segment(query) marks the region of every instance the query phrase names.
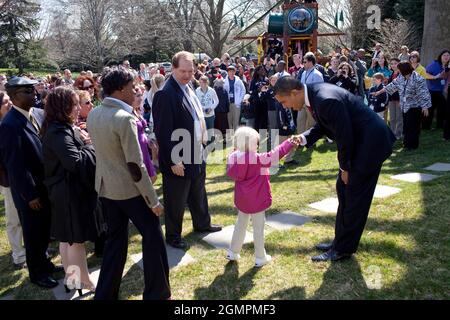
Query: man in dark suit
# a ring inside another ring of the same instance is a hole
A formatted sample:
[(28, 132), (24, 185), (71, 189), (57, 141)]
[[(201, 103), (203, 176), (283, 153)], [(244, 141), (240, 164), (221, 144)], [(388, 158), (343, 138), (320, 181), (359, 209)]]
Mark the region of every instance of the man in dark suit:
[(174, 55), (172, 62), (173, 73), (162, 89), (156, 93), (153, 102), (153, 115), (155, 126), (155, 132), (159, 147), (159, 161), (163, 179), (163, 189), (165, 212), (166, 242), (173, 247), (182, 249), (187, 247), (186, 241), (181, 239), (182, 225), (186, 202), (190, 210), (195, 231), (202, 232), (213, 232), (220, 231), (221, 227), (211, 224), (205, 185), (206, 171), (206, 164), (203, 156), (207, 135), (202, 108), (200, 103), (194, 92), (188, 84), (192, 79), (194, 71), (193, 62), (193, 57), (191, 53), (182, 51)]
[(43, 182), (44, 178), (44, 172), (41, 141), (39, 137), (40, 123), (39, 117), (30, 110), (35, 101), (35, 92), (34, 85), (38, 82), (24, 78), (14, 77), (9, 80), (5, 87), (13, 103), (13, 107), (5, 117), (0, 126), (0, 153), (9, 178), (14, 203), (18, 211), (23, 230), (24, 243), (26, 251), (26, 261), (31, 282), (46, 288), (53, 288), (59, 284), (50, 275), (57, 270), (47, 257), (46, 253), (50, 239), (50, 228), (51, 220), (50, 207), (46, 189)]
[(305, 147), (311, 147), (324, 135), (336, 141), (338, 152), (338, 158), (340, 169), (336, 186), (339, 203), (336, 220), (334, 241), (330, 243), (317, 245), (318, 249), (326, 252), (311, 259), (315, 261), (338, 260), (349, 257), (356, 252), (363, 231), (366, 223), (376, 185), (383, 162), (392, 154), (392, 147), (396, 139), (394, 135), (381, 118), (364, 104), (361, 99), (345, 90), (330, 84), (318, 84), (304, 85), (292, 77), (285, 77), (278, 80), (274, 90), (278, 101), (285, 107), (300, 110), (305, 106), (317, 122), (315, 126), (297, 137)]

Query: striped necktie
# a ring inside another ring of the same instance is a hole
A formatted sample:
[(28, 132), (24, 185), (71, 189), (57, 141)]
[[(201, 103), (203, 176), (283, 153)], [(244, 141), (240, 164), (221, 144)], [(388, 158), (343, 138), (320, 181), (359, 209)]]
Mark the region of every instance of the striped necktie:
[(35, 128), (38, 134), (40, 131), (40, 127), (38, 123), (31, 113), (30, 112), (29, 119), (34, 128)]

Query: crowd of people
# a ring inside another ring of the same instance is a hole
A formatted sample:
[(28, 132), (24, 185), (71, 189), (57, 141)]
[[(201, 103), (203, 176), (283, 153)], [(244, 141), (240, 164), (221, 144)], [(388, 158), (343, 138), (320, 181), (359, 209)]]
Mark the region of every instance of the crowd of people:
[[(234, 130), (234, 151), (228, 159), (227, 175), (235, 181), (235, 204), (239, 213), (227, 259), (238, 260), (249, 216), (253, 222), (255, 242), (255, 267), (261, 267), (272, 260), (264, 248), (264, 213), (271, 205), (268, 168), (285, 156), (284, 166), (299, 164), (293, 157), (299, 146), (311, 146), (319, 138), (317, 110), (322, 113), (328, 100), (320, 95), (320, 91), (345, 100), (374, 124), (374, 128), (385, 134), (380, 121), (389, 125), (396, 139), (403, 139), (404, 150), (418, 149), (420, 130), (431, 130), (435, 115), (437, 129), (443, 129), (443, 140), (450, 140), (449, 50), (444, 50), (426, 67), (421, 66), (419, 53), (403, 46), (398, 57), (388, 57), (377, 43), (370, 58), (364, 50), (335, 50), (322, 66), (314, 53), (294, 54), (291, 61), (282, 61), (278, 42), (272, 41), (261, 64), (245, 57), (231, 57), (226, 53), (220, 58), (198, 61), (189, 52), (178, 52), (173, 58), (170, 73), (160, 66), (141, 64), (135, 71), (126, 60), (119, 66), (105, 67), (101, 75), (83, 71), (73, 80), (71, 70), (40, 78), (31, 74), (8, 78), (0, 74), (0, 180), (5, 200), (8, 239), (11, 245), (13, 265), (17, 268), (28, 268), (30, 281), (41, 287), (52, 288), (58, 285), (52, 273), (65, 271), (65, 291), (86, 289), (95, 292), (96, 299), (117, 299), (128, 246), (128, 225), (130, 219), (142, 236), (145, 283), (144, 299), (170, 299), (169, 271), (165, 244), (184, 250), (189, 244), (181, 237), (185, 206), (189, 207), (195, 232), (218, 232), (222, 227), (212, 223), (205, 184), (206, 176), (205, 147), (210, 144), (227, 143), (226, 130)], [(85, 244), (88, 240), (95, 243), (96, 254), (103, 257), (99, 281), (96, 288), (87, 268)], [(50, 241), (58, 241), (63, 268), (52, 265), (47, 250)], [(258, 153), (260, 130), (269, 130), (269, 153)], [(330, 144), (334, 141), (342, 148), (342, 135), (335, 132), (336, 126), (322, 132)], [(159, 172), (162, 177), (164, 207), (153, 186)], [(361, 181), (377, 180), (383, 157), (370, 176), (362, 176)], [(190, 152), (183, 150), (174, 159), (174, 150), (179, 142), (187, 143)], [(293, 107), (291, 99), (294, 92), (306, 106)], [(359, 238), (346, 247), (347, 253), (355, 252)], [(328, 83), (339, 89), (334, 96), (328, 86), (322, 87), (319, 83)], [(165, 212), (165, 236), (158, 219)], [(339, 255), (327, 255), (314, 260), (339, 259)], [(347, 163), (340, 160), (344, 183)], [(332, 117), (332, 121), (344, 123), (349, 119)], [(190, 137), (175, 134), (180, 128)], [(386, 133), (386, 145), (392, 143)], [(310, 105), (310, 101), (317, 101), (317, 106)], [(343, 194), (344, 185), (337, 192)]]

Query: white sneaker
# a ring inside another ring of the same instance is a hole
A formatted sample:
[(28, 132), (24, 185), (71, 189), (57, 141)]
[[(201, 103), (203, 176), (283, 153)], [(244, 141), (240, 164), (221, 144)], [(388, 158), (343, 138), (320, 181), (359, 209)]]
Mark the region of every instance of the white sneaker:
[(261, 259), (257, 258), (255, 260), (255, 267), (261, 267), (269, 263), (272, 259), (272, 257), (270, 255), (266, 255), (265, 259)]
[(230, 250), (227, 250), (227, 254), (226, 259), (230, 260), (231, 261), (238, 261), (236, 260), (240, 259), (240, 254), (235, 253)]

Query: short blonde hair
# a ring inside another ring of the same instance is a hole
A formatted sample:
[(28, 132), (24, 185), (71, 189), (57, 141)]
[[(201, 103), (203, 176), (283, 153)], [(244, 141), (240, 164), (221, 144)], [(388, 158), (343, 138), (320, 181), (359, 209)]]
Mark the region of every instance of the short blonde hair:
[(234, 135), (234, 145), (236, 149), (242, 152), (256, 152), (258, 148), (259, 142), (259, 133), (255, 129), (246, 126), (242, 126), (237, 129)]
[(375, 73), (373, 76), (374, 79), (378, 79), (379, 80), (384, 81), (385, 77), (383, 73)]

